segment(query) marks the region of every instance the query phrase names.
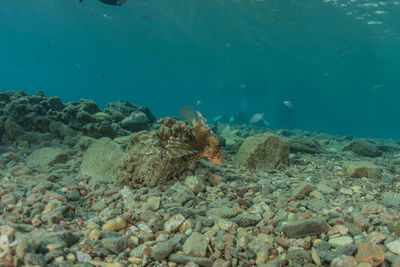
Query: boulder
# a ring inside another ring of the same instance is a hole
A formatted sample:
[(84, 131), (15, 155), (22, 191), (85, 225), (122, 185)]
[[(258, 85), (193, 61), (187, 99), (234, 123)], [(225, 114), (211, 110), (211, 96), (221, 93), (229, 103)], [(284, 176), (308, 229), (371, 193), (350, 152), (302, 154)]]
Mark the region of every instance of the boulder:
[(376, 178), (380, 178), (381, 176), (381, 169), (377, 166), (373, 164), (370, 162), (345, 162), (344, 167), (346, 174), (352, 177), (361, 178), (361, 177)]
[(143, 186), (154, 186), (163, 184), (184, 172), (191, 163), (180, 158), (172, 157), (169, 152), (165, 147), (165, 143), (162, 142), (157, 132), (153, 131), (142, 131), (132, 134), (130, 144), (119, 166), (121, 173), (119, 176), (119, 184), (126, 185), (136, 188)]
[(351, 151), (361, 156), (372, 157), (377, 157), (381, 155), (382, 155), (382, 151), (380, 151), (374, 142), (363, 139), (356, 139), (358, 140), (354, 140), (347, 145), (342, 148), (343, 151)]
[(51, 166), (58, 163), (64, 163), (68, 161), (72, 152), (71, 150), (66, 150), (59, 147), (45, 147), (33, 151), (26, 159), (26, 162), (30, 165), (41, 167), (43, 168)]
[(300, 138), (298, 139), (291, 140), (289, 141), (290, 147), (290, 152), (294, 153), (299, 152), (311, 154), (315, 154), (324, 152), (323, 148), (318, 141), (312, 138)]
[(246, 138), (243, 143), (240, 147), (236, 155), (235, 162), (235, 166), (240, 168), (251, 169), (272, 169), (276, 167), (281, 163), (289, 165), (289, 143), (285, 139), (273, 134), (265, 133)]
[(120, 146), (108, 138), (104, 137), (91, 143), (88, 149), (83, 155), (82, 163), (80, 169), (81, 174), (90, 176), (98, 179), (105, 180), (109, 180), (115, 178), (118, 174), (118, 167), (124, 153)]
[(149, 128), (149, 120), (144, 112), (138, 111), (134, 111), (127, 117), (121, 121), (121, 127), (125, 129), (130, 131), (135, 132), (143, 130), (148, 130)]

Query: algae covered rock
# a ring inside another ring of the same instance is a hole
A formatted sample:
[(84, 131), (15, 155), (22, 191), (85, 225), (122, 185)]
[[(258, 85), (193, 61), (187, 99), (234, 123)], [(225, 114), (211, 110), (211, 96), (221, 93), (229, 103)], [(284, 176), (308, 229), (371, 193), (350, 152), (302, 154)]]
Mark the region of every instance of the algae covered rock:
[(145, 186), (154, 186), (162, 184), (180, 175), (188, 167), (190, 163), (179, 158), (175, 158), (171, 157), (167, 149), (164, 148), (164, 144), (161, 140), (157, 132), (142, 131), (131, 135), (131, 142), (120, 164), (121, 175), (119, 175), (119, 183), (123, 185), (128, 185), (134, 188)]
[(300, 139), (295, 139), (290, 141), (290, 152), (301, 152), (311, 154), (315, 154), (324, 152), (323, 148), (318, 141), (312, 138), (298, 138)]
[(359, 155), (369, 157), (378, 157), (382, 155), (382, 151), (380, 151), (374, 142), (367, 140), (362, 139), (358, 139), (353, 141), (347, 145), (342, 148), (343, 151), (351, 151)]
[(361, 178), (361, 177), (376, 178), (380, 178), (381, 174), (381, 170), (382, 169), (370, 162), (345, 162), (344, 167), (346, 174), (352, 177)]
[(33, 151), (26, 159), (27, 163), (31, 165), (36, 166), (43, 167), (43, 168), (51, 166), (58, 163), (65, 163), (70, 158), (72, 151), (70, 150), (66, 150), (59, 147), (45, 147)]
[(236, 166), (241, 168), (256, 169), (273, 169), (281, 163), (289, 165), (289, 143), (285, 140), (273, 134), (264, 133), (266, 134), (262, 134), (246, 138), (236, 154), (235, 163)]
[(91, 143), (88, 149), (84, 154), (80, 170), (81, 174), (88, 175), (100, 179), (105, 180), (109, 180), (115, 178), (118, 174), (118, 166), (124, 154), (124, 153), (120, 146), (108, 138), (104, 137)]

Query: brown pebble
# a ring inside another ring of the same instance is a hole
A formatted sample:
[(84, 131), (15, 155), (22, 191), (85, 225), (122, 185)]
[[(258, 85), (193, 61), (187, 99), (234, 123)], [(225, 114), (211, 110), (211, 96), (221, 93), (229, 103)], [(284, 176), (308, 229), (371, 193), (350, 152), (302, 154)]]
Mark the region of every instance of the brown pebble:
[(360, 263), (369, 263), (373, 266), (377, 266), (381, 264), (384, 260), (385, 258), (383, 250), (377, 245), (374, 243), (364, 242), (362, 242), (358, 244), (358, 251), (355, 257), (356, 261)]
[(150, 248), (145, 248), (143, 251), (145, 255), (150, 256), (152, 256), (152, 249)]
[(251, 207), (250, 206), (250, 203), (242, 199), (239, 199), (235, 202), (241, 206), (241, 207), (243, 206), (247, 208)]
[(271, 256), (278, 256), (279, 255), (279, 251), (277, 249), (273, 248), (273, 250), (272, 248), (270, 252)]
[(230, 251), (227, 247), (225, 247), (224, 254), (224, 256), (225, 260), (230, 261), (232, 260), (232, 255)]
[(221, 176), (217, 175), (211, 175), (209, 178), (209, 180), (210, 184), (214, 186), (220, 184), (224, 182), (224, 180)]
[(293, 212), (296, 213), (299, 211), (294, 207), (288, 206), (288, 210)]

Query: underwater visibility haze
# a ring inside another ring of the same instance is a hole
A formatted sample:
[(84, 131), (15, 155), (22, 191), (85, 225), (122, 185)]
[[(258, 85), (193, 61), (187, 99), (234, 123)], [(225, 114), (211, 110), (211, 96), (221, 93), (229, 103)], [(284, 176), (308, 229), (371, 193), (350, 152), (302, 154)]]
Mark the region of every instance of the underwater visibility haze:
[[(101, 104), (120, 99), (148, 106), (158, 116), (176, 114), (180, 106), (203, 101), (201, 109), (208, 117), (245, 111), (250, 115), (264, 111), (273, 128), (289, 127), (365, 137), (398, 138), (400, 107), (399, 103), (400, 89), (399, 67), (400, 59), (400, 6), (398, 1), (344, 0), (281, 1), (273, 0), (192, 0), (128, 1), (121, 6), (108, 5), (96, 0), (75, 1), (67, 0), (52, 1), (48, 0), (25, 1), (21, 0), (3, 0), (0, 4), (0, 77), (2, 90), (24, 90), (31, 93), (41, 89), (48, 95), (56, 95), (67, 101), (88, 98)], [(284, 124), (285, 111), (283, 103), (286, 99), (296, 104), (291, 125)]]

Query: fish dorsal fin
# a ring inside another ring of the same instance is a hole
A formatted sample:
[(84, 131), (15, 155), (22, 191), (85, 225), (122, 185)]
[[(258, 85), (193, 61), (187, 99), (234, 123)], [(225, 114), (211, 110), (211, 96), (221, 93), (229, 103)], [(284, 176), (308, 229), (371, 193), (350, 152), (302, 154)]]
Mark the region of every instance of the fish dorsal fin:
[(186, 119), (193, 123), (195, 119), (195, 113), (193, 107), (190, 105), (185, 105), (187, 106), (182, 106), (179, 111), (182, 116)]

